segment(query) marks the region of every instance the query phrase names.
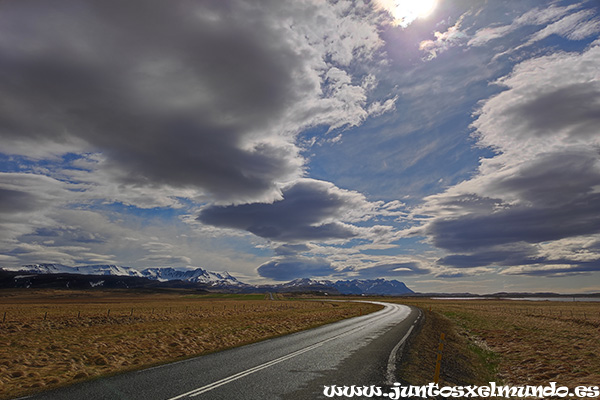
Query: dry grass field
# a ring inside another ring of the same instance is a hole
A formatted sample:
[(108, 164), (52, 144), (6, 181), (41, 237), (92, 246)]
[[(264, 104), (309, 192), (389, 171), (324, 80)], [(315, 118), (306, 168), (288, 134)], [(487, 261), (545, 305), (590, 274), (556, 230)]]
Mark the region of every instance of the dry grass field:
[(16, 291), (2, 290), (0, 296), (0, 398), (6, 399), (95, 377), (149, 366), (225, 349), (305, 329), (338, 320), (378, 310), (379, 306), (355, 303), (283, 300), (281, 296), (275, 296), (273, 301), (266, 295), (198, 295), (178, 293), (147, 293), (119, 291)]
[[(421, 367), (426, 364), (427, 370), (414, 371), (415, 366), (408, 372), (429, 382), (432, 378), (440, 330), (450, 331), (449, 349), (445, 353), (442, 362), (442, 379), (451, 383), (482, 383), (495, 376), (497, 382), (514, 385), (543, 385), (553, 381), (572, 388), (579, 385), (599, 386), (600, 382), (600, 302), (583, 302), (484, 300), (434, 300), (413, 298), (397, 301), (406, 304), (416, 305), (425, 310), (429, 320), (440, 326), (428, 327), (417, 341), (426, 339), (428, 343), (421, 343), (419, 354), (411, 357), (423, 360)], [(456, 375), (456, 365), (463, 371), (463, 382)], [(477, 365), (476, 371), (465, 371), (464, 365)]]

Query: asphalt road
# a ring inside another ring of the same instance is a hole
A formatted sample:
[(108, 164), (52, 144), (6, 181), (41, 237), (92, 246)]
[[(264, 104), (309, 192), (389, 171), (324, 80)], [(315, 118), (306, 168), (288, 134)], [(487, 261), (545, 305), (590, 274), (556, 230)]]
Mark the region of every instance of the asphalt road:
[(383, 310), (367, 315), (353, 318), (305, 331), (237, 348), (148, 369), (95, 380), (29, 397), (31, 399), (89, 400), (104, 399), (152, 400), (203, 399), (259, 400), (284, 399), (288, 400), (326, 399), (323, 393), (324, 385), (377, 385), (384, 386), (395, 381), (396, 354), (404, 341), (412, 331), (420, 314), (416, 308), (388, 303), (378, 303), (386, 306)]

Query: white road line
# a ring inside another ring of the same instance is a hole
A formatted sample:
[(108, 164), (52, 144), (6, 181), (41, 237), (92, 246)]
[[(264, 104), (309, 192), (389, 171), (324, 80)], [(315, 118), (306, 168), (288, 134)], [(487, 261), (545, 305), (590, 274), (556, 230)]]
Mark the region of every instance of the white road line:
[[(194, 397), (239, 379), (297, 356), (320, 347), (326, 343), (333, 340), (349, 335), (365, 328), (375, 321), (385, 317), (389, 314), (397, 311), (398, 307), (394, 307), (395, 305), (390, 304), (376, 303), (385, 305), (387, 309), (377, 317), (367, 321), (360, 326), (307, 347), (257, 366), (243, 371), (207, 385), (168, 399), (169, 400), (176, 400), (185, 397)], [(403, 340), (408, 336), (407, 334)]]
[(406, 340), (410, 335), (417, 322), (421, 316), (421, 311), (419, 311), (419, 315), (402, 339), (400, 340), (392, 350), (388, 359), (386, 379), (386, 384), (391, 385), (396, 381), (395, 376), (396, 368), (397, 354), (399, 350), (404, 344)]
[(321, 346), (328, 342), (339, 338), (356, 332), (365, 328), (366, 324), (317, 343), (276, 359), (241, 372), (191, 391), (169, 399), (170, 400), (176, 400), (186, 396), (193, 397), (211, 390), (223, 385), (234, 381), (241, 378), (282, 362), (312, 350)]

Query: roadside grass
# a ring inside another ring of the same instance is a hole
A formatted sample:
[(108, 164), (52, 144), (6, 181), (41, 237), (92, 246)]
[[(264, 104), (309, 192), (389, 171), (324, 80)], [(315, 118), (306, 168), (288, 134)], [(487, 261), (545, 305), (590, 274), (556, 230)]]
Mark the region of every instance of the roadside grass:
[[(580, 385), (597, 386), (600, 381), (600, 303), (588, 302), (545, 302), (489, 300), (439, 300), (407, 298), (396, 302), (419, 306), (426, 311), (426, 321), (421, 333), (415, 340), (429, 350), (417, 350), (413, 345), (408, 357), (423, 363), (419, 371), (411, 372), (410, 366), (406, 366), (408, 375), (420, 384), (432, 381), (435, 364), (435, 356), (440, 332), (447, 331), (459, 337), (447, 341), (442, 360), (442, 380), (453, 384), (495, 382), (510, 385), (546, 385), (551, 382), (573, 388)], [(475, 376), (462, 364), (465, 359), (472, 360), (475, 371)], [(458, 370), (460, 376), (455, 376)]]
[(29, 291), (3, 290), (0, 294), (0, 367), (0, 399), (12, 398), (119, 372), (144, 368), (255, 342), (378, 310), (381, 306), (355, 303), (332, 303), (325, 301), (266, 300), (264, 294), (257, 295), (229, 296), (192, 295), (188, 292), (154, 293), (139, 293), (123, 291), (72, 291), (50, 290)]
[(459, 331), (451, 320), (436, 312), (430, 312), (426, 310), (424, 314), (424, 320), (418, 333), (411, 341), (407, 351), (402, 360), (402, 365), (397, 375), (402, 383), (416, 385), (425, 385), (434, 381), (435, 369), (438, 349), (441, 332), (445, 333), (445, 338), (439, 384), (444, 385), (459, 385), (486, 384), (496, 378), (498, 362), (497, 357), (494, 353), (471, 342)]

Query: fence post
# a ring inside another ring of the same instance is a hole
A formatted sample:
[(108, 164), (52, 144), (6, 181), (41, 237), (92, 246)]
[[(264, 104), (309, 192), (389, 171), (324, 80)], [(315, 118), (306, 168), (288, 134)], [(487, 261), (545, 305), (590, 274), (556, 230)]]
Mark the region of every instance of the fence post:
[(439, 383), (439, 379), (441, 367), (442, 354), (444, 346), (445, 340), (445, 333), (441, 333), (437, 354), (436, 364), (434, 378), (434, 383), (437, 384)]

